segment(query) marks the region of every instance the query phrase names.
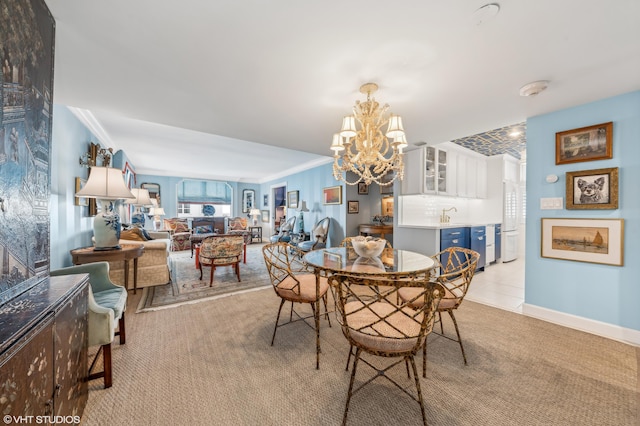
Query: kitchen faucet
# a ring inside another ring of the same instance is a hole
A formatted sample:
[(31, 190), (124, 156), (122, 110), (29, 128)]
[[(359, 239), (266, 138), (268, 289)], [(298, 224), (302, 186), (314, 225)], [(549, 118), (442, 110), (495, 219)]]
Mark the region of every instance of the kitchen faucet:
[(449, 216), (445, 213), (452, 210), (456, 212), (457, 212), (457, 208), (455, 206), (448, 209), (444, 209), (442, 210), (442, 214), (440, 218), (440, 222), (443, 223), (449, 223), (450, 219), (450, 216)]

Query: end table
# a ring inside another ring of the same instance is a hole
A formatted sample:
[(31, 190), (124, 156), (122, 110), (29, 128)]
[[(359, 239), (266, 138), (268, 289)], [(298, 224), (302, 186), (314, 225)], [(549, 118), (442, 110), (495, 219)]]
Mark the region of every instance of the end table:
[(133, 274), (133, 293), (136, 294), (137, 284), (137, 280), (138, 258), (142, 256), (144, 252), (144, 245), (140, 244), (121, 244), (121, 249), (99, 251), (95, 251), (93, 247), (87, 247), (70, 250), (72, 261), (74, 265), (78, 265), (102, 261), (124, 261), (124, 286), (128, 291), (129, 263), (133, 258), (134, 267)]
[(249, 228), (251, 235), (251, 243), (256, 242), (258, 242), (262, 243), (262, 227), (260, 226), (250, 226)]

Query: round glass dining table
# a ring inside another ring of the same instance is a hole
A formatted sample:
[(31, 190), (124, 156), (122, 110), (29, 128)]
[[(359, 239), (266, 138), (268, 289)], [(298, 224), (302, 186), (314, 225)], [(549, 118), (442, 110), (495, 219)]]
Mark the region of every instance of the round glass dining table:
[[(340, 273), (356, 274), (366, 276), (380, 276), (393, 279), (420, 277), (431, 273), (432, 269), (436, 266), (436, 262), (431, 258), (422, 254), (405, 250), (385, 248), (380, 256), (371, 258), (360, 257), (352, 247), (336, 247), (310, 251), (304, 255), (303, 261), (314, 269), (316, 277), (316, 298), (319, 299), (320, 277)], [(319, 368), (320, 342), (320, 308), (314, 310), (314, 314), (316, 333), (316, 368)]]
[(328, 273), (344, 273), (370, 275), (395, 276), (415, 276), (428, 273), (435, 267), (436, 263), (432, 258), (422, 254), (405, 250), (385, 248), (380, 256), (371, 258), (360, 257), (352, 247), (335, 247), (311, 251), (305, 254), (303, 258), (304, 262), (316, 269)]

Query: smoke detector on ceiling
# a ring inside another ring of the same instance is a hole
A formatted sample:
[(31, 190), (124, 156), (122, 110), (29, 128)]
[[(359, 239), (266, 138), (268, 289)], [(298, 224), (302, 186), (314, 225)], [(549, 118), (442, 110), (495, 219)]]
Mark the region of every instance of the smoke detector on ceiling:
[(539, 81), (531, 82), (521, 87), (519, 91), (520, 96), (524, 96), (525, 97), (530, 96), (534, 96), (545, 90), (548, 86), (549, 82), (545, 80), (541, 80)]

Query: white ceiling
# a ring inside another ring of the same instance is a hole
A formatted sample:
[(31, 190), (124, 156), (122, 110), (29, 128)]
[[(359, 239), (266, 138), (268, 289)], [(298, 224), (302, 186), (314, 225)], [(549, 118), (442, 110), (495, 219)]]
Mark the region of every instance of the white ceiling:
[[(157, 0), (45, 0), (56, 20), (56, 46), (54, 103), (75, 107), (94, 116), (102, 129), (94, 128), (105, 144), (125, 151), (139, 173), (260, 182), (280, 176), (291, 170), (328, 160), (331, 137), (356, 100), (364, 97), (357, 91), (362, 83), (373, 81), (380, 86), (375, 99), (390, 104), (392, 112), (402, 115), (409, 142), (438, 143), (521, 122), (533, 116), (640, 89), (640, 0), (502, 0), (498, 16), (479, 23), (474, 14), (486, 1), (407, 0), (394, 2), (375, 0), (326, 0), (317, 2), (294, 0), (184, 0), (180, 2)], [(518, 88), (534, 80), (550, 80), (549, 89), (534, 97), (519, 97)]]

